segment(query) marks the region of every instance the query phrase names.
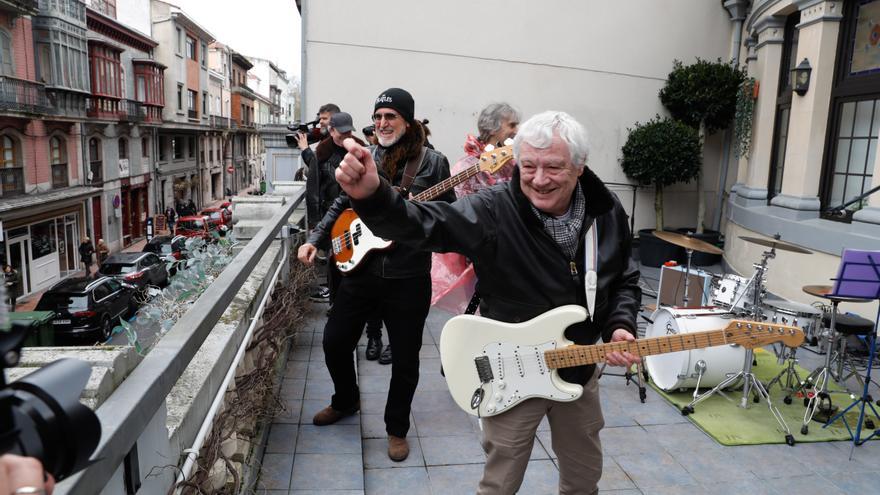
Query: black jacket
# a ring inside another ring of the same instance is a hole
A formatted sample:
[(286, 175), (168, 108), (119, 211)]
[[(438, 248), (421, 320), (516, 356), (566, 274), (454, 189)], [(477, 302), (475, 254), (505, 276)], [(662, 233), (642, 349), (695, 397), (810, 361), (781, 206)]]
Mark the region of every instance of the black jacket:
[[(506, 322), (523, 322), (561, 305), (574, 304), (586, 306), (584, 286), (584, 245), (582, 232), (577, 254), (572, 261), (546, 232), (520, 188), (519, 172), (516, 168), (511, 181), (462, 198), (452, 204), (404, 202), (384, 180), (377, 193), (367, 199), (354, 202), (355, 210), (375, 234), (416, 248), (440, 252), (458, 252), (473, 260), (481, 300), (480, 309), (482, 316)], [(636, 335), (636, 320), (641, 298), (638, 269), (631, 259), (631, 239), (626, 214), (618, 200), (588, 168), (579, 179), (586, 202), (585, 228), (589, 228), (592, 218), (596, 219), (599, 246), (598, 285), (594, 318), (571, 326), (566, 331), (567, 338), (578, 344), (593, 344), (600, 338), (607, 342), (616, 328), (624, 328)], [(570, 382), (583, 383), (591, 376), (593, 366), (561, 370), (561, 376)], [(577, 275), (572, 276), (570, 263), (576, 263)]]
[[(354, 271), (364, 271), (387, 279), (404, 278), (430, 274), (431, 266), (431, 253), (426, 251), (417, 251), (405, 246), (394, 245), (387, 250), (372, 252), (364, 262), (364, 266), (357, 267)], [(424, 158), (408, 192), (415, 195), (450, 177), (448, 160), (442, 153), (426, 148)], [(324, 249), (329, 248), (330, 230), (342, 211), (350, 207), (350, 199), (343, 191), (330, 206), (327, 212), (319, 223), (312, 231), (307, 242)], [(450, 186), (450, 190), (439, 196), (434, 200), (450, 202), (456, 198)], [(400, 166), (391, 184), (397, 186), (402, 182), (404, 166)], [(381, 147), (372, 146), (371, 151), (378, 164), (384, 151)], [(389, 188), (389, 193), (399, 197), (403, 201), (401, 195), (395, 190)]]
[[(340, 195), (341, 190), (335, 178), (335, 171), (346, 154), (345, 148), (336, 146), (331, 137), (327, 137), (318, 144), (314, 152), (309, 148), (302, 150), (301, 155), (309, 170), (306, 180), (306, 201), (309, 227), (313, 228), (323, 217), (327, 212), (335, 199)], [(365, 145), (362, 141), (357, 138), (353, 137), (358, 144)]]

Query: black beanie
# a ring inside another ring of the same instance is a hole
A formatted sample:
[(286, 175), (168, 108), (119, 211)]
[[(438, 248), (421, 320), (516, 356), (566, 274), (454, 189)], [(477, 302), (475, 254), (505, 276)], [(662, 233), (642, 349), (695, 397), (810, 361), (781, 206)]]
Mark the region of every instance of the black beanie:
[(380, 108), (390, 108), (397, 111), (408, 123), (413, 123), (414, 119), (414, 101), (410, 93), (405, 90), (398, 88), (390, 88), (383, 92), (375, 101), (374, 111)]

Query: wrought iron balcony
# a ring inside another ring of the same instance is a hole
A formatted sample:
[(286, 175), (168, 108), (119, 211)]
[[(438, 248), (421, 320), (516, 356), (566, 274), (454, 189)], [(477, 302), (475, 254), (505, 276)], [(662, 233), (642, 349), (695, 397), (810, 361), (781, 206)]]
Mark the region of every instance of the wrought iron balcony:
[(226, 129), (231, 128), (232, 124), (230, 117), (211, 115), (210, 118), (210, 125), (215, 128)]
[(0, 111), (12, 111), (24, 113), (30, 113), (45, 114), (54, 113), (48, 97), (45, 88), (42, 84), (3, 76), (0, 76)]
[(120, 120), (132, 122), (141, 122), (145, 120), (146, 116), (146, 110), (142, 104), (143, 103), (133, 100), (126, 99), (120, 101), (120, 105), (119, 112)]

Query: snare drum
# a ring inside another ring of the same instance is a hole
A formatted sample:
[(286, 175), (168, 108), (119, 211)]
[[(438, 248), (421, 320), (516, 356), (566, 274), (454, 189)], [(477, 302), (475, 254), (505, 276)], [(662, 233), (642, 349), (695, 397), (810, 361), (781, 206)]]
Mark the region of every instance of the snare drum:
[(754, 295), (753, 288), (749, 283), (751, 279), (732, 274), (725, 274), (714, 288), (712, 299), (717, 306), (730, 312), (739, 313), (746, 312), (748, 307), (754, 304), (752, 300)]
[[(700, 360), (706, 365), (699, 387), (713, 387), (741, 369), (745, 359), (745, 350), (742, 346), (725, 345), (713, 347), (655, 355), (645, 357), (646, 368), (653, 382), (661, 389), (671, 391), (683, 388), (692, 388), (696, 386), (698, 374), (695, 368)], [(726, 328), (730, 321), (731, 315), (724, 310), (707, 308), (697, 309), (678, 309), (661, 307), (652, 314), (653, 324), (648, 327), (645, 337), (656, 337), (674, 334), (681, 334)]]
[(798, 327), (802, 329), (808, 342), (815, 342), (818, 338), (822, 330), (822, 312), (812, 306), (806, 304), (782, 300), (769, 300), (765, 302), (765, 315), (771, 322)]

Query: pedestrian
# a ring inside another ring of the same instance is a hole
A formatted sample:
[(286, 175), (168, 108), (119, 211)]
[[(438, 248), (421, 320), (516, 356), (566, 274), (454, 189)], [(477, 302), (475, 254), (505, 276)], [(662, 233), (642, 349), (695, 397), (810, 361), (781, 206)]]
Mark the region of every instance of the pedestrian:
[(91, 275), (91, 268), (93, 261), (92, 255), (95, 253), (94, 247), (89, 237), (84, 237), (78, 248), (82, 264), (83, 263), (85, 271), (85, 276), (88, 277)]
[(165, 211), (166, 221), (169, 232), (173, 234), (174, 230), (174, 225), (176, 221), (176, 217), (177, 217), (175, 209), (169, 205)]
[(10, 311), (15, 311), (16, 305), (16, 300), (21, 294), (21, 274), (9, 264), (4, 264), (2, 273), (4, 279), (4, 283), (9, 301), (10, 307)]
[[(513, 152), (517, 165), (511, 181), (450, 202), (405, 202), (377, 172), (377, 165), (368, 150), (351, 141), (344, 142), (349, 152), (337, 170), (337, 181), (350, 198), (354, 210), (375, 235), (418, 250), (461, 253), (473, 261), (482, 297), (480, 310), (483, 317), (509, 323), (524, 322), (565, 304), (585, 307), (588, 318), (567, 328), (564, 334), (576, 344), (634, 341), (641, 298), (638, 267), (632, 261), (627, 215), (619, 200), (587, 166), (589, 147), (585, 128), (565, 112), (544, 112), (524, 121), (514, 141)], [(500, 414), (482, 418), (482, 444), (487, 457), (477, 494), (512, 494), (520, 490), (540, 422), (547, 416), (554, 453), (558, 456), (560, 494), (596, 494), (604, 462), (599, 434), (604, 424), (594, 364), (560, 369), (558, 379), (583, 386), (583, 395), (570, 403), (535, 396)], [(640, 360), (630, 352), (607, 353), (604, 361), (611, 366), (630, 366)], [(483, 397), (475, 395), (478, 407)]]
[(109, 255), (109, 247), (103, 239), (99, 239), (97, 243), (96, 250), (98, 262), (98, 266), (102, 265)]
[(188, 201), (187, 206), (188, 215), (196, 215), (197, 211), (197, 208), (192, 198), (191, 197)]
[[(425, 321), (430, 307), (430, 252), (412, 249), (403, 242), (382, 251), (371, 253), (363, 260), (364, 264), (341, 279), (333, 307), (324, 330), (323, 343), (325, 358), (335, 389), (329, 406), (314, 414), (313, 423), (319, 426), (329, 425), (357, 412), (360, 407), (360, 394), (354, 366), (354, 353), (367, 320), (378, 315), (385, 324), (392, 352), (392, 370), (384, 417), (388, 442), (388, 457), (397, 462), (407, 459), (410, 449), (406, 438), (410, 425), (409, 419), (413, 397), (419, 381), (419, 358)], [(373, 157), (381, 166), (383, 175), (406, 194), (417, 194), (449, 178), (449, 162), (440, 152), (426, 148), (424, 130), (414, 116), (415, 104), (411, 94), (401, 88), (391, 88), (382, 93), (375, 101), (373, 118), (379, 145), (368, 150), (351, 140), (345, 140)], [(339, 196), (299, 250), (298, 259), (307, 264), (313, 264), (319, 246), (329, 249), (331, 227), (349, 205), (348, 196)], [(454, 200), (454, 194), (451, 190), (426, 204)]]

